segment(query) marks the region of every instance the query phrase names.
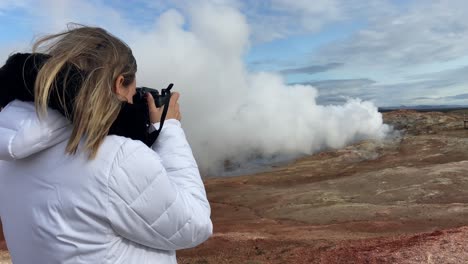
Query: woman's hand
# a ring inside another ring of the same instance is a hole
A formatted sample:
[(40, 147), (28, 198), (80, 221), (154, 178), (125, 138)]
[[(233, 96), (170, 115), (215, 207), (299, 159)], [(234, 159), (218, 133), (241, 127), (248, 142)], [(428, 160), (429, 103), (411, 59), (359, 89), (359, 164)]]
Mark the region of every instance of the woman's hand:
[[(171, 119), (176, 119), (180, 121), (181, 120), (181, 116), (179, 108), (178, 100), (180, 96), (181, 95), (177, 92), (173, 92), (171, 95), (168, 110), (166, 116), (166, 120)], [(161, 121), (161, 118), (164, 106), (157, 108), (151, 93), (147, 93), (147, 99), (149, 111), (150, 121), (152, 123), (156, 123)]]

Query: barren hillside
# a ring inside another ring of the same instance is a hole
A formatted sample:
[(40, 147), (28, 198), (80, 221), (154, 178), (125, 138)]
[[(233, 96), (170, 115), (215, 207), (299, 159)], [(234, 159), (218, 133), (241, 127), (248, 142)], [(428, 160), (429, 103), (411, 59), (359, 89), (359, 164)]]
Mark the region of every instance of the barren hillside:
[(385, 122), (403, 130), (402, 134), (381, 142), (363, 141), (343, 149), (325, 152), (302, 158), (288, 165), (269, 172), (246, 176), (226, 178), (214, 178), (206, 180), (207, 192), (212, 205), (212, 214), (215, 234), (209, 241), (195, 249), (182, 251), (178, 253), (180, 263), (468, 263), (468, 251), (466, 247), (468, 227), (468, 130), (463, 130), (462, 114), (422, 113), (407, 110), (384, 113)]

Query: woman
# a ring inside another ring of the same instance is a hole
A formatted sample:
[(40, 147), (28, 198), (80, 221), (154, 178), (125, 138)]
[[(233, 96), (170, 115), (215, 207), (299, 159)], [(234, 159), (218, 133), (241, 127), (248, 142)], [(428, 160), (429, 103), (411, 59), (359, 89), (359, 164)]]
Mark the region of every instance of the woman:
[[(196, 162), (181, 127), (178, 100), (179, 94), (173, 92), (163, 129), (151, 149), (138, 140), (107, 134), (124, 103), (131, 103), (136, 90), (136, 62), (129, 47), (117, 38), (100, 28), (80, 27), (40, 39), (33, 47), (33, 55), (40, 51), (48, 59), (40, 63), (34, 63), (39, 69), (34, 81), (33, 102), (17, 100), (28, 94), (2, 85), (0, 95), (6, 104), (0, 114), (0, 216), (7, 245), (14, 263), (176, 263), (175, 250), (193, 247), (205, 241), (212, 233), (210, 208)], [(155, 106), (152, 97), (148, 94), (149, 113), (152, 124), (158, 129), (162, 111)], [(30, 82), (31, 72), (23, 65), (17, 76), (22, 76), (24, 85)], [(58, 111), (50, 109), (53, 104)]]

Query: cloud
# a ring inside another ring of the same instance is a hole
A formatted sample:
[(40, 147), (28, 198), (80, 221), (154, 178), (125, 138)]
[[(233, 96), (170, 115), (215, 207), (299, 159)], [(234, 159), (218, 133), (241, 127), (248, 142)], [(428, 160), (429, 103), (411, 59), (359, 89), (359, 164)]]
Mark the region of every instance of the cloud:
[[(377, 91), (384, 91), (374, 94), (376, 99), (374, 100), (380, 106), (397, 106), (402, 104), (407, 105), (413, 105), (416, 103), (421, 103), (422, 98), (428, 99), (423, 104), (449, 104), (449, 101), (440, 101), (441, 98), (445, 97), (447, 93), (455, 92), (461, 90), (457, 82), (452, 80), (436, 79), (438, 80), (427, 80), (408, 82), (400, 82), (392, 84), (381, 84), (375, 85), (371, 88)], [(425, 96), (430, 95), (432, 96)]]
[(340, 20), (342, 15), (339, 0), (317, 0), (312, 4), (308, 1), (301, 0), (295, 1), (273, 0), (267, 1), (238, 1), (238, 6), (246, 16), (252, 28), (252, 40), (255, 42), (267, 42), (276, 39), (280, 39), (295, 34), (300, 34), (306, 32), (319, 32), (323, 27), (329, 23)]
[(459, 94), (451, 96), (437, 97), (416, 97), (412, 99), (416, 101), (420, 100), (424, 100), (427, 101), (427, 100), (432, 101), (457, 101), (462, 100), (464, 101), (463, 104), (468, 105), (467, 101), (468, 97), (468, 93), (462, 93), (464, 94)]
[(366, 78), (360, 78), (358, 79), (338, 79), (324, 80), (310, 81), (297, 83), (297, 84), (310, 85), (316, 87), (320, 89), (339, 88), (345, 88), (343, 89), (358, 87), (368, 86), (376, 83), (376, 81)]
[(268, 65), (277, 64), (281, 63), (281, 61), (276, 59), (264, 59), (262, 60), (258, 60), (252, 61), (248, 64), (251, 65), (255, 65), (253, 66), (262, 65)]
[(342, 16), (339, 1), (333, 0), (317, 0), (312, 4), (307, 0), (298, 0), (294, 1), (282, 0), (271, 0), (272, 10), (281, 11), (290, 15), (291, 18), (295, 16), (298, 18), (299, 24), (299, 28), (302, 28), (307, 31), (317, 32), (325, 25), (332, 21), (337, 20)]
[(294, 83), (295, 84), (305, 85), (309, 85), (315, 88), (319, 91), (319, 95), (317, 99), (317, 103), (325, 105), (330, 104), (342, 104), (346, 103), (349, 98), (359, 98), (367, 100), (372, 100), (376, 99), (375, 92), (373, 92), (374, 88), (372, 86), (377, 82), (371, 79), (363, 78), (359, 79), (342, 79), (320, 80), (312, 80), (304, 82)]
[[(206, 175), (224, 175), (227, 164), (241, 169), (260, 160), (272, 161), (287, 157), (314, 153), (326, 148), (339, 148), (354, 141), (368, 138), (382, 139), (390, 129), (383, 124), (382, 117), (373, 103), (349, 98), (343, 105), (317, 105), (318, 90), (308, 85), (287, 85), (281, 74), (264, 72), (254, 73), (248, 71), (243, 59), (250, 44), (249, 37), (251, 29), (246, 18), (236, 7), (223, 1), (201, 1), (194, 5), (187, 5), (183, 11), (176, 9), (166, 10), (154, 20), (151, 27), (141, 27), (129, 26), (121, 12), (108, 6), (83, 1), (79, 2), (68, 0), (50, 9), (36, 5), (29, 10), (33, 16), (40, 18), (34, 28), (42, 32), (52, 32), (59, 27), (63, 30), (65, 22), (72, 21), (103, 26), (123, 39), (131, 46), (138, 62), (137, 85), (161, 88), (171, 82), (175, 84), (174, 89), (181, 93), (180, 104), (183, 117), (182, 123), (202, 173)], [(87, 12), (74, 12), (82, 7)], [(49, 16), (43, 16), (47, 9)]]
[(440, 71), (434, 72), (430, 72), (422, 74), (410, 75), (406, 77), (409, 80), (433, 80), (442, 79), (455, 81), (460, 83), (464, 83), (468, 81), (468, 65), (464, 65), (456, 68)]
[(444, 98), (446, 99), (455, 100), (467, 100), (468, 98), (468, 93), (463, 93), (465, 94), (460, 94), (452, 96), (448, 96)]
[[(317, 103), (325, 105), (330, 104), (343, 104), (350, 98), (358, 98), (371, 101), (380, 106), (397, 106), (402, 104), (411, 105), (423, 101), (428, 104), (446, 104), (451, 102), (456, 99), (461, 101), (462, 97), (458, 97), (446, 96), (447, 93), (456, 93), (464, 90), (463, 85), (465, 81), (454, 78), (450, 78), (450, 76), (461, 76), (461, 69), (445, 71), (438, 74), (417, 75), (418, 79), (404, 82), (398, 82), (390, 84), (383, 84), (371, 79), (364, 78), (356, 79), (337, 79), (300, 82), (295, 84), (308, 85), (316, 88), (319, 92), (317, 99)], [(437, 76), (433, 79), (427, 79), (428, 76)], [(434, 96), (422, 96), (420, 95), (430, 94)], [(445, 78), (438, 78), (443, 75)]]
[(367, 1), (355, 0), (317, 0), (312, 2), (308, 0), (299, 0), (295, 1), (281, 0), (251, 1), (242, 1), (240, 0), (236, 2), (239, 9), (246, 15), (253, 32), (252, 39), (254, 43), (261, 42), (266, 42), (287, 37), (293, 35), (317, 33), (331, 25), (339, 23), (345, 23), (350, 24), (356, 19), (368, 18), (372, 21), (376, 18), (382, 18), (394, 13), (396, 11), (391, 1), (385, 0), (371, 0)]
[(468, 7), (468, 2), (460, 0), (451, 0), (447, 1), (415, 1), (408, 4), (407, 9), (381, 18), (370, 19), (369, 27), (360, 30), (344, 41), (334, 43), (322, 48), (316, 55), (325, 61), (333, 61), (344, 62), (350, 65), (367, 65), (379, 68), (383, 67), (408, 66), (438, 62), (444, 62), (464, 56), (468, 53), (468, 22), (465, 11)]
[(281, 70), (280, 73), (285, 74), (311, 74), (328, 71), (328, 70), (333, 69), (339, 67), (343, 65), (342, 63), (327, 63), (329, 64), (321, 65), (313, 65), (305, 67), (300, 68), (296, 68)]
[(6, 14), (4, 13), (7, 11), (9, 11), (16, 8), (23, 8), (27, 6), (27, 1), (22, 0), (19, 0), (15, 1), (0, 1), (0, 15)]
[(425, 88), (424, 90), (426, 94), (430, 94), (433, 96), (418, 96), (411, 99), (418, 102), (424, 101), (427, 104), (433, 103), (438, 104), (442, 103), (447, 104), (453, 103), (456, 104), (464, 104), (468, 105), (468, 98), (464, 92), (468, 83), (468, 66), (459, 66), (461, 67), (446, 70), (421, 74), (407, 76), (407, 79), (412, 81), (412, 82), (424, 84)]

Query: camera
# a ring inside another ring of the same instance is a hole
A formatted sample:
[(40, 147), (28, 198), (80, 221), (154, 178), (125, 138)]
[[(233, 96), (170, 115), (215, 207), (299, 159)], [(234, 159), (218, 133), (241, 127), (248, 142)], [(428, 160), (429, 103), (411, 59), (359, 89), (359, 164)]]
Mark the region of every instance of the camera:
[[(150, 147), (155, 142), (163, 126), (164, 122), (169, 106), (169, 102), (171, 95), (171, 89), (174, 85), (172, 83), (166, 88), (161, 90), (160, 94), (158, 90), (146, 87), (136, 87), (136, 93), (133, 97), (133, 104), (128, 103), (124, 103), (116, 119), (110, 128), (108, 134), (112, 135), (112, 134), (126, 137), (141, 141)], [(159, 128), (153, 131), (148, 130), (151, 126), (149, 111), (146, 95), (148, 92), (152, 95), (157, 108), (162, 107), (163, 110)]]
[(136, 89), (136, 93), (133, 99), (134, 103), (140, 103), (145, 102), (146, 104), (146, 93), (148, 93), (149, 92), (152, 96), (154, 100), (156, 107), (160, 108), (161, 107), (167, 102), (168, 102), (171, 95), (170, 89), (171, 90), (173, 86), (172, 82), (167, 88), (163, 89), (161, 89), (161, 93), (160, 94), (158, 90), (146, 87), (137, 87)]

